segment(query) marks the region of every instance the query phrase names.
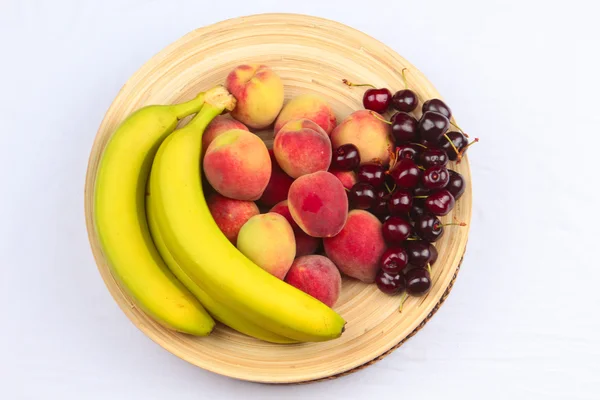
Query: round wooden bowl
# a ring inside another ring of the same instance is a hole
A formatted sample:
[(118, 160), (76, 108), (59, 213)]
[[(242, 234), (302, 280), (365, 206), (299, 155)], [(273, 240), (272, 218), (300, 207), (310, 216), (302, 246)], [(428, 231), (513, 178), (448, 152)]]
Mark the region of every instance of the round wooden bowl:
[[(380, 292), (375, 285), (367, 285), (352, 279), (344, 278), (342, 294), (335, 308), (347, 321), (346, 330), (339, 339), (321, 343), (277, 345), (259, 341), (220, 325), (209, 337), (199, 338), (177, 333), (164, 328), (145, 315), (120, 288), (112, 275), (99, 245), (93, 219), (93, 193), (99, 160), (108, 140), (120, 122), (135, 110), (145, 105), (175, 103), (190, 99), (198, 93), (224, 82), (226, 76), (237, 64), (250, 62), (264, 63), (278, 72), (284, 82), (286, 99), (308, 92), (316, 93), (324, 97), (334, 109), (339, 121), (355, 110), (361, 109), (364, 88), (356, 87), (350, 88), (342, 84), (342, 78), (397, 90), (404, 87), (400, 70), (407, 68), (408, 86), (417, 93), (421, 102), (440, 95), (421, 72), (385, 45), (360, 32), (336, 22), (308, 16), (288, 14), (266, 14), (228, 20), (189, 33), (157, 54), (133, 75), (123, 87), (109, 109), (99, 129), (90, 157), (85, 190), (85, 210), (90, 243), (101, 275), (113, 297), (132, 322), (154, 341), (175, 355), (197, 366), (216, 373), (244, 380), (268, 383), (297, 383), (331, 378), (351, 372), (380, 359), (417, 332), (439, 307), (450, 291), (466, 247), (469, 228), (451, 226), (446, 228), (446, 233), (436, 245), (439, 250), (439, 258), (433, 268), (433, 287), (425, 297), (407, 299), (401, 314), (398, 310), (400, 296), (391, 297)], [(451, 213), (442, 219), (449, 221), (455, 218), (468, 224), (471, 216), (471, 193), (468, 161), (464, 159), (462, 163), (450, 167), (464, 175), (468, 183), (467, 190)], [(269, 145), (273, 132), (258, 132)]]

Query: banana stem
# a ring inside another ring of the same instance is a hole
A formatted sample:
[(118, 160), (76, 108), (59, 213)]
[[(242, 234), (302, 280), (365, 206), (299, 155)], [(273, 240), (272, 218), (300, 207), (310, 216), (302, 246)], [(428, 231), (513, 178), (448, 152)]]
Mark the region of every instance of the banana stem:
[(204, 92), (198, 94), (195, 98), (189, 101), (171, 106), (173, 111), (178, 119), (181, 119), (191, 114), (197, 113), (202, 107), (204, 103), (205, 96)]
[(212, 120), (226, 109), (231, 110), (235, 107), (236, 101), (234, 97), (222, 86), (216, 86), (216, 87), (206, 92), (204, 96), (204, 102), (202, 108), (185, 127), (203, 132)]

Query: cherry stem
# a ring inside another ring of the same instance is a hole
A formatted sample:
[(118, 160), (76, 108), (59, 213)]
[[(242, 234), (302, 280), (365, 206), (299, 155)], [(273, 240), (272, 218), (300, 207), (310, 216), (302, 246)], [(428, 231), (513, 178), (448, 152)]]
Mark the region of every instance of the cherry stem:
[(388, 182), (384, 182), (384, 184), (389, 194), (390, 192), (390, 194), (396, 189), (396, 185), (395, 183), (393, 189), (390, 189), (387, 183)]
[(407, 79), (406, 78), (405, 71), (407, 71), (407, 68), (403, 68), (402, 71), (402, 77), (404, 82), (405, 88), (406, 89), (408, 89)]
[(463, 227), (468, 225), (464, 222), (453, 222), (451, 223), (438, 224), (436, 225), (437, 227), (442, 226), (459, 226)]
[(389, 175), (390, 174), (390, 170), (393, 169), (398, 161), (399, 154), (399, 150), (397, 148), (394, 152), (392, 146), (388, 146), (387, 150), (390, 157), (390, 161), (388, 169), (388, 170), (384, 172)]
[(468, 143), (459, 153), (457, 157), (457, 163), (460, 163), (461, 161), (465, 151), (472, 145), (479, 142), (479, 138), (475, 138), (472, 142)]
[(459, 126), (451, 121), (449, 121), (451, 125), (458, 129), (463, 135), (468, 138), (470, 136), (462, 130)]
[(345, 186), (344, 189), (348, 192), (350, 192), (350, 189), (346, 188)]
[(451, 146), (454, 150), (458, 157), (459, 155), (460, 157), (460, 153), (459, 151), (456, 147), (453, 142), (446, 133), (444, 136), (450, 144)]
[(417, 237), (409, 237), (405, 240), (410, 241), (416, 241), (421, 240)]
[(351, 86), (360, 87), (364, 87), (362, 86), (370, 87), (375, 89), (376, 87), (370, 84), (356, 84), (351, 82), (346, 79), (342, 79), (342, 82), (348, 86), (353, 87)]
[(419, 146), (423, 148), (428, 149), (428, 147), (423, 144), (419, 143), (409, 143), (410, 145), (414, 145)]
[(418, 196), (414, 196), (413, 198), (425, 199), (429, 197), (428, 196), (422, 195)]
[(421, 170), (426, 170), (426, 168), (422, 166), (418, 165), (417, 167)]
[(401, 313), (403, 308), (403, 306), (408, 296), (407, 292), (405, 291), (402, 296), (399, 308), (399, 312)]
[(429, 263), (427, 263), (427, 270), (431, 278), (432, 275), (431, 264)]
[(379, 114), (374, 111), (371, 110), (370, 113), (372, 115), (377, 119), (389, 125), (392, 125), (392, 122), (382, 118)]

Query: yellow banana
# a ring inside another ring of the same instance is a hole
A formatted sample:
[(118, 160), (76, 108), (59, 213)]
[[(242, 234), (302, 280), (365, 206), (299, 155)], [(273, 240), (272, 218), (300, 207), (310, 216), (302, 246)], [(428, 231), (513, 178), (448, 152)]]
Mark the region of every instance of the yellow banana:
[[(273, 333), (262, 328), (229, 309), (224, 305), (214, 300), (203, 290), (189, 278), (177, 263), (169, 252), (162, 238), (158, 225), (152, 193), (153, 188), (150, 180), (148, 191), (146, 198), (146, 212), (151, 234), (157, 248), (165, 263), (174, 274), (194, 295), (215, 319), (237, 331), (252, 337), (269, 342), (282, 344), (297, 343), (295, 341)], [(193, 124), (193, 119), (188, 125)]]
[(330, 308), (308, 295), (267, 273), (239, 252), (220, 231), (210, 213), (203, 194), (200, 175), (201, 138), (206, 125), (223, 110), (225, 96), (215, 99), (207, 93), (204, 106), (196, 117), (198, 121), (193, 129), (182, 129), (177, 131), (162, 144), (156, 156), (151, 170), (152, 195), (160, 231), (165, 244), (172, 256), (190, 279), (204, 290), (211, 298), (273, 333), (299, 341), (324, 341), (339, 337), (344, 329), (345, 321)]
[(145, 189), (153, 158), (162, 141), (174, 130), (179, 119), (199, 111), (204, 103), (204, 93), (189, 102), (170, 106), (147, 106), (133, 113), (118, 127), (106, 147), (99, 163), (94, 194), (94, 219), (102, 250), (108, 261), (113, 274), (120, 284), (132, 297), (136, 305), (161, 324), (169, 328), (194, 335), (206, 336), (214, 329), (215, 322), (198, 301), (175, 277), (165, 265), (151, 239), (145, 215)]

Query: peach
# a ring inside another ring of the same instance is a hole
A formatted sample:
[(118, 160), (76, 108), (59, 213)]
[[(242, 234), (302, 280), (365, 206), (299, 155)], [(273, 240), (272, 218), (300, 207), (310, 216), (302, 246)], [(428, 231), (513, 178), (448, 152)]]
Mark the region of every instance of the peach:
[(288, 196), (288, 206), (293, 219), (304, 232), (313, 237), (330, 237), (338, 234), (346, 222), (348, 211), (348, 201), (345, 189), (340, 181), (331, 173), (324, 171), (320, 171), (310, 174), (301, 176), (292, 183)]
[(238, 129), (234, 129), (223, 133), (215, 138), (209, 146), (203, 161), (204, 173), (209, 183), (217, 192), (226, 197), (239, 200), (256, 200), (261, 197), (269, 181), (271, 174), (271, 164), (267, 148), (262, 140), (253, 133)]
[(283, 106), (284, 96), (284, 89), (283, 84), (279, 76), (271, 69), (265, 65), (253, 64), (245, 64), (237, 67), (227, 76), (225, 85), (229, 92), (237, 99), (237, 104), (235, 108), (231, 113), (234, 118), (248, 126), (257, 129), (261, 129), (271, 125), (278, 115)]
[(319, 171), (327, 171), (331, 163), (332, 155), (331, 143), (329, 138), (325, 132), (319, 126), (317, 130), (306, 128), (302, 128), (303, 121), (310, 122), (307, 120), (295, 120), (288, 123), (276, 134), (273, 145), (273, 149), (277, 162), (286, 174), (294, 178)]
[(233, 119), (227, 115), (219, 115), (208, 125), (202, 137), (202, 154), (206, 153), (206, 150), (214, 138), (227, 131), (233, 129), (240, 129), (248, 131), (248, 129), (245, 125), (240, 122)]
[(331, 173), (339, 179), (345, 188), (349, 190), (350, 189), (357, 183), (357, 177), (355, 172), (353, 171), (348, 171), (330, 170), (329, 172)]
[(270, 211), (271, 212), (277, 213), (285, 217), (292, 227), (294, 233), (296, 244), (296, 257), (298, 257), (315, 253), (320, 244), (320, 239), (307, 235), (297, 224), (294, 220), (289, 210), (288, 201), (284, 200), (274, 206)]
[(227, 238), (236, 246), (238, 234), (242, 226), (252, 217), (259, 214), (259, 210), (255, 203), (250, 201), (237, 200), (227, 198), (218, 194), (213, 194), (208, 198), (207, 203), (210, 211), (216, 223)]
[(243, 254), (263, 269), (280, 279), (284, 278), (292, 264), (295, 256), (296, 250), (294, 235), (292, 228), (285, 218), (279, 214), (270, 212), (251, 217), (242, 227), (238, 236), (237, 247)]
[(308, 255), (296, 259), (293, 263), (285, 279), (286, 282), (291, 285), (319, 300), (331, 308), (338, 300), (341, 290), (341, 276), (339, 271), (332, 261), (325, 257), (320, 255)]
[(290, 121), (285, 125), (278, 131), (274, 131), (274, 137), (276, 137), (279, 132), (286, 130), (297, 131), (303, 129), (309, 129), (317, 131), (326, 133), (319, 125), (312, 121), (308, 119), (299, 119), (297, 120)]
[(270, 180), (259, 201), (262, 205), (270, 207), (286, 199), (287, 199), (289, 188), (294, 180), (294, 179), (289, 176), (279, 167), (272, 149), (269, 149), (269, 154), (271, 161), (272, 170)]
[(392, 148), (393, 144), (391, 137), (391, 132), (390, 125), (377, 119), (372, 113), (383, 119), (381, 115), (368, 110), (360, 110), (351, 114), (334, 129), (331, 135), (332, 144), (334, 149), (346, 143), (352, 143), (358, 148), (362, 164), (378, 160), (384, 164), (388, 164), (390, 159), (389, 152)]
[(342, 230), (336, 236), (324, 239), (324, 247), (327, 255), (344, 274), (367, 283), (374, 282), (379, 267), (379, 263), (386, 246), (382, 233), (382, 223), (372, 214), (363, 210), (354, 210), (349, 213), (346, 224)]
[(290, 121), (298, 119), (307, 119), (316, 123), (329, 135), (336, 126), (336, 117), (331, 108), (324, 99), (317, 95), (313, 94), (303, 94), (292, 99), (283, 107), (275, 124), (274, 130), (276, 133), (285, 125)]
[(296, 243), (296, 257), (299, 257), (314, 254), (319, 247), (321, 243), (321, 239), (313, 237), (308, 235), (300, 229), (294, 231)]
[(294, 231), (295, 230), (299, 230), (300, 228), (299, 227), (292, 217), (289, 209), (288, 200), (283, 200), (272, 207), (269, 211), (270, 212), (276, 213), (281, 215), (284, 216)]

